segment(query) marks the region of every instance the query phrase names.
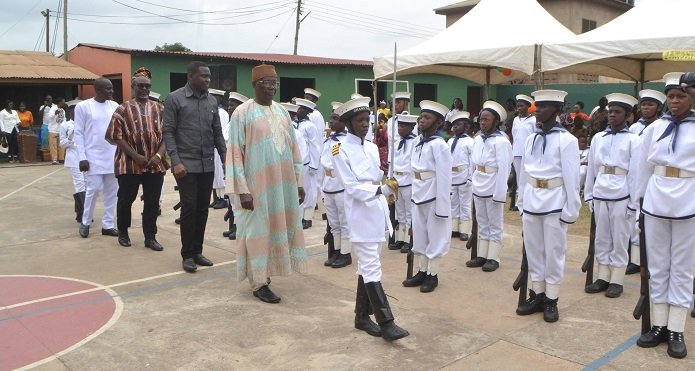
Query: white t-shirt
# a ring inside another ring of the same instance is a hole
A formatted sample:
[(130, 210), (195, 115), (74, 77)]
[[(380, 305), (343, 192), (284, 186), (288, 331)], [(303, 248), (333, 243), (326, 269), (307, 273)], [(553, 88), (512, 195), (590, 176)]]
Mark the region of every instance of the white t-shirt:
[(105, 134), (114, 112), (119, 105), (115, 102), (110, 100), (100, 103), (91, 98), (77, 104), (75, 108), (74, 131), (74, 140), (78, 153), (79, 161), (89, 160), (89, 175), (106, 174), (114, 174), (114, 158), (116, 150), (116, 146), (107, 142), (105, 138)]
[(17, 111), (13, 110), (8, 113), (6, 109), (2, 109), (0, 113), (0, 131), (11, 134), (15, 127), (20, 121), (18, 117)]

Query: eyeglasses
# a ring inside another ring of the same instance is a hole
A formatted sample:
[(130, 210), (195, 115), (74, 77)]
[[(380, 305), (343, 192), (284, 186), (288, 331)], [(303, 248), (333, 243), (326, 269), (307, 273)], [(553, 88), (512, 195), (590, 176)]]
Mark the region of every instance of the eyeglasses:
[(265, 87), (270, 88), (275, 87), (276, 89), (280, 87), (280, 83), (276, 80), (260, 80), (257, 82)]
[(135, 84), (136, 87), (142, 89), (149, 89), (151, 88), (151, 84), (139, 83), (140, 84)]

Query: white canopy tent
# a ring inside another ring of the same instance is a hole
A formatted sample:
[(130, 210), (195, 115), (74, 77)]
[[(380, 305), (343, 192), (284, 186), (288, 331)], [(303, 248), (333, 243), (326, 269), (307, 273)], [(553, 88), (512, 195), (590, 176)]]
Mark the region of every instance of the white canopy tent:
[[(472, 10), (451, 26), (432, 38), (414, 47), (397, 53), (397, 75), (406, 75), (420, 73), (429, 73), (442, 74), (460, 77), (483, 84), (498, 84), (517, 78), (531, 76), (539, 67), (538, 46), (550, 42), (560, 43), (574, 39), (576, 35), (556, 20), (535, 0), (481, 0)], [(393, 55), (374, 58), (374, 73), (376, 79), (385, 79), (393, 74)], [(512, 73), (507, 76), (496, 70), (496, 67), (511, 69)]]
[(695, 29), (686, 23), (687, 17), (695, 13), (695, 0), (642, 0), (638, 5), (605, 25), (567, 41), (545, 43), (542, 48), (542, 71), (595, 74), (640, 82), (659, 80), (666, 73), (674, 71), (695, 71), (695, 62), (678, 62), (662, 60), (662, 52), (668, 50), (695, 49)]

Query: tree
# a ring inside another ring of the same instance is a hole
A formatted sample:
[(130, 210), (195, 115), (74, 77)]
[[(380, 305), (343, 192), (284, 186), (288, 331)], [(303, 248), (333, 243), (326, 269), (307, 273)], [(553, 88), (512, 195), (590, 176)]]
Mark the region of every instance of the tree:
[(179, 52), (190, 52), (191, 50), (183, 45), (182, 43), (178, 42), (171, 44), (164, 43), (162, 46), (155, 46), (154, 51), (160, 51)]

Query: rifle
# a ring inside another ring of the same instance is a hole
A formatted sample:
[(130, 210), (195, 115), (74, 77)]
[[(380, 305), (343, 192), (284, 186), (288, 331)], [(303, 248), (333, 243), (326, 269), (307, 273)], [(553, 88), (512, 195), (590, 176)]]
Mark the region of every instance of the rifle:
[(471, 209), (472, 215), (472, 226), (471, 233), (468, 240), (466, 244), (467, 249), (471, 250), (471, 261), (477, 257), (478, 235), (478, 224), (476, 214), (475, 202), (474, 201)]
[[(177, 211), (180, 207), (181, 209), (181, 201), (178, 202), (178, 203), (173, 206), (174, 211)], [(175, 191), (178, 191), (178, 186), (174, 186)]]
[(410, 230), (410, 244), (411, 248), (408, 252), (406, 257), (407, 269), (406, 275), (406, 279), (409, 279), (413, 277), (414, 253), (413, 255), (412, 248), (413, 244), (412, 227)]
[[(651, 330), (649, 281), (650, 275), (647, 262), (647, 250), (645, 234), (644, 219), (644, 213), (640, 212), (639, 220), (638, 224), (640, 229), (639, 237), (640, 237), (640, 290), (640, 296), (633, 312), (633, 317), (639, 320), (641, 317), (641, 333), (644, 334)], [(640, 200), (640, 209), (643, 200)]]
[(223, 197), (226, 199), (228, 206), (227, 211), (223, 217), (224, 221), (228, 221), (228, 230), (223, 233), (223, 237), (227, 237), (232, 240), (236, 240), (236, 233), (235, 218), (234, 213), (232, 207), (232, 201), (227, 194)]
[(327, 219), (326, 224), (326, 232), (323, 238), (323, 242), (326, 246), (327, 244), (328, 254), (328, 259), (330, 260), (336, 253), (340, 253), (335, 250), (335, 244), (334, 235), (332, 234), (330, 225)]
[(587, 256), (581, 267), (581, 271), (586, 273), (585, 286), (587, 286), (593, 283), (594, 254), (595, 252), (595, 234), (596, 226), (594, 214), (592, 211), (591, 217), (590, 238)]
[(513, 283), (513, 291), (519, 291), (518, 303), (518, 307), (522, 305), (526, 304), (527, 299), (528, 285), (528, 264), (526, 252), (525, 247), (525, 243), (523, 240), (523, 231), (522, 234), (522, 259), (519, 273), (517, 277)]

